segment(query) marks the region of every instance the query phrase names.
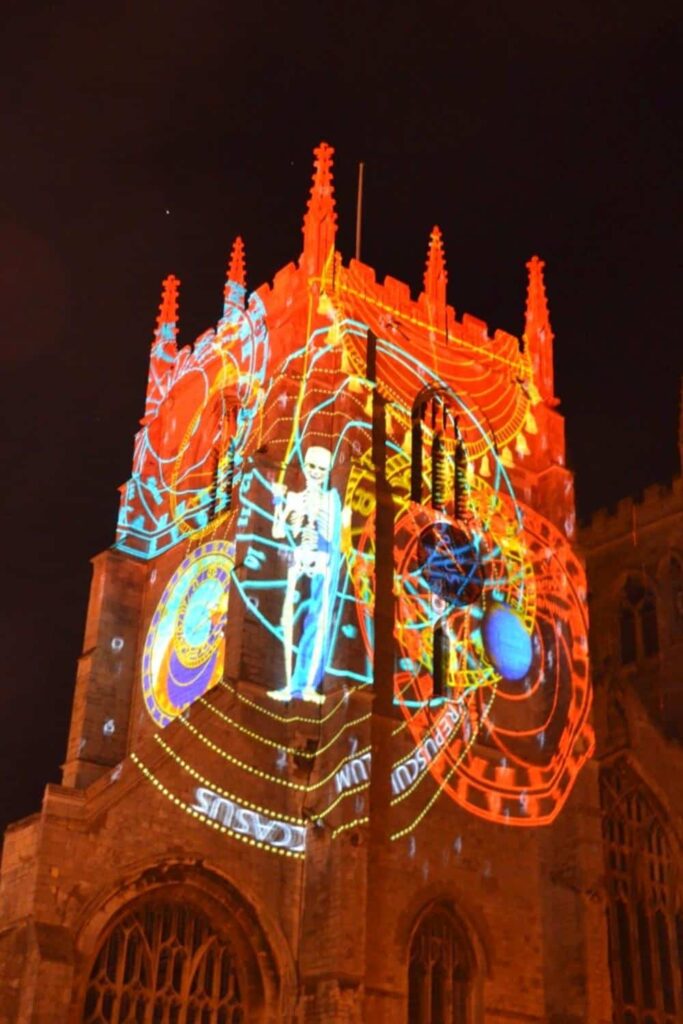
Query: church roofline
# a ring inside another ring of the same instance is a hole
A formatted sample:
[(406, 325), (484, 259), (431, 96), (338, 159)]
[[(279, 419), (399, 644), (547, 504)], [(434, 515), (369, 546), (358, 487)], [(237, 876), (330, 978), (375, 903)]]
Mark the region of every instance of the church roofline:
[(605, 544), (620, 541), (638, 531), (661, 523), (666, 517), (683, 514), (683, 477), (676, 476), (668, 483), (655, 483), (646, 487), (640, 496), (621, 498), (613, 508), (603, 507), (594, 512), (587, 522), (579, 525), (578, 536), (580, 546), (584, 548), (599, 547)]

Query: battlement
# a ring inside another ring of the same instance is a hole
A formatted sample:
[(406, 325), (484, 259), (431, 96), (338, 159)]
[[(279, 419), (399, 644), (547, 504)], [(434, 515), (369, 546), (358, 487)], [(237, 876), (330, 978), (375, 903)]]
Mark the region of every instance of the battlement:
[[(552, 393), (552, 339), (540, 259), (531, 259), (524, 340), (500, 328), (491, 333), (487, 322), (467, 312), (459, 319), (447, 299), (448, 277), (442, 232), (435, 225), (430, 233), (422, 289), (415, 298), (408, 284), (388, 274), (380, 283), (373, 268), (354, 258), (345, 264), (336, 247), (336, 215), (332, 171), (333, 149), (323, 142), (316, 150), (313, 181), (303, 225), (303, 250), (297, 261), (285, 265), (248, 295), (245, 247), (241, 236), (234, 241), (227, 268), (221, 318), (191, 344), (178, 349), (179, 280), (172, 275), (166, 279), (152, 344), (144, 418), (136, 436), (132, 476), (122, 488), (116, 547), (142, 558), (156, 557), (194, 531), (207, 528), (218, 503), (227, 500), (214, 492), (225, 462), (231, 483), (239, 467), (229, 461), (228, 433), (259, 429), (267, 384), (283, 371), (291, 373), (297, 355), (320, 343), (345, 346), (344, 358), (357, 376), (366, 373), (367, 332), (377, 339), (375, 378), (387, 398), (394, 398), (404, 372), (412, 374), (412, 394), (403, 396), (408, 410), (421, 390), (438, 382), (455, 396), (463, 393), (481, 418), (484, 409), (494, 443), (469, 452), (475, 469), (486, 478), (492, 469), (489, 448), (508, 470), (517, 465), (537, 476), (564, 463), (564, 439), (560, 421), (550, 424), (547, 413), (556, 403)], [(399, 372), (392, 360), (397, 347), (410, 354)], [(205, 436), (198, 431), (195, 411), (202, 406)]]
[(461, 326), (464, 334), (473, 340), (481, 342), (490, 342), (487, 323), (471, 314), (465, 313), (462, 318)]
[[(315, 148), (313, 178), (303, 224), (303, 250), (297, 262), (290, 262), (276, 272), (271, 281), (261, 282), (253, 293), (267, 310), (269, 320), (281, 323), (303, 295), (310, 296), (314, 290), (331, 298), (339, 315), (339, 300), (349, 294), (354, 299), (371, 303), (384, 315), (380, 326), (391, 324), (392, 318), (407, 320), (416, 328), (424, 328), (430, 346), (440, 342), (453, 346), (463, 342), (470, 358), (476, 361), (478, 355), (500, 357), (500, 366), (522, 379), (531, 379), (533, 364), (552, 362), (552, 332), (549, 326), (541, 262), (535, 256), (528, 265), (530, 270), (526, 333), (523, 340), (503, 329), (490, 330), (486, 321), (466, 312), (458, 321), (455, 310), (447, 301), (448, 276), (442, 233), (438, 227), (433, 227), (429, 239), (422, 291), (415, 297), (407, 283), (387, 274), (379, 283), (374, 268), (353, 257), (345, 267), (342, 256), (336, 249), (337, 216), (332, 172), (334, 151), (326, 142)], [(157, 410), (169, 383), (176, 350), (179, 281), (171, 275), (165, 282), (153, 351), (156, 355), (153, 383), (147, 402), (146, 416)], [(230, 257), (224, 290), (225, 302), (244, 301), (246, 294), (245, 244), (237, 237)], [(534, 351), (534, 339), (539, 330), (544, 340), (542, 361)], [(194, 349), (208, 333), (204, 331), (193, 344)], [(217, 324), (218, 336), (225, 316)]]
[(266, 282), (258, 286), (255, 293), (267, 308), (269, 320), (281, 322), (288, 310), (293, 310), (300, 299), (309, 295), (311, 287), (330, 298), (337, 313), (341, 314), (347, 298), (351, 298), (351, 305), (363, 312), (365, 322), (368, 318), (365, 303), (376, 310), (379, 327), (385, 329), (397, 328), (399, 322), (406, 322), (423, 333), (430, 346), (441, 345), (457, 348), (459, 342), (463, 343), (470, 358), (476, 359), (478, 354), (485, 357), (498, 354), (506, 367), (518, 360), (520, 376), (530, 376), (531, 367), (524, 368), (524, 348), (520, 338), (501, 328), (491, 333), (487, 322), (469, 313), (458, 320), (454, 307), (445, 302), (445, 292), (442, 303), (424, 289), (415, 299), (408, 284), (388, 274), (378, 282), (374, 268), (354, 258), (345, 264), (340, 253), (334, 251), (329, 255), (325, 268), (318, 277), (311, 278), (304, 264), (289, 263), (275, 274), (271, 283)]
[(652, 523), (659, 522), (666, 516), (683, 513), (683, 477), (677, 476), (668, 484), (655, 483), (645, 488), (640, 498), (627, 497), (620, 500), (613, 510), (604, 507), (597, 510), (586, 524), (580, 525), (579, 536), (581, 545), (585, 548), (597, 547), (609, 542), (618, 540)]

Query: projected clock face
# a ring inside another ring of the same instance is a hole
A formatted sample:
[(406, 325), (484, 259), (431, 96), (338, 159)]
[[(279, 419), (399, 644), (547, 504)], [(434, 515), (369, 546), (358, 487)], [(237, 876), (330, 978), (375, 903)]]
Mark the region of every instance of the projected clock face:
[(224, 541), (213, 541), (196, 548), (184, 561), (171, 578), (154, 613), (145, 644), (142, 685), (145, 705), (152, 718), (160, 725), (164, 726), (221, 679), (225, 652), (224, 628), (226, 620), (230, 576), (234, 562), (231, 545)]

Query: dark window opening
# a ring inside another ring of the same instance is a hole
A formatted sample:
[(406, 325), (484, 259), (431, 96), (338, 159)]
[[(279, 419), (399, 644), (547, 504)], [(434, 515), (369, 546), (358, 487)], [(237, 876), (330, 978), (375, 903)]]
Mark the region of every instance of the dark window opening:
[(674, 1019), (683, 1019), (683, 976), (679, 979), (675, 974), (682, 966), (683, 921), (669, 842), (650, 798), (636, 774), (624, 760), (601, 771), (600, 782), (608, 904), (607, 909), (615, 1024), (628, 1024), (636, 1021), (666, 1024)]
[(448, 635), (442, 623), (438, 622), (434, 629), (433, 636), (433, 679), (432, 694), (433, 698), (441, 698), (445, 696), (448, 676), (449, 650)]
[(424, 917), (414, 934), (411, 944), (408, 980), (408, 1024), (464, 1024), (467, 1019), (468, 999), (472, 974), (469, 947), (462, 929), (454, 917), (446, 907), (437, 907)]
[(633, 664), (641, 658), (651, 657), (657, 654), (659, 647), (658, 622), (656, 599), (654, 593), (644, 585), (643, 581), (637, 576), (627, 577), (622, 593), (619, 614), (619, 628), (621, 664), (626, 665)]
[(82, 1019), (84, 1024), (152, 1024), (156, 1022), (195, 1022), (203, 1024), (244, 1024), (247, 1018), (235, 957), (230, 943), (216, 932), (205, 914), (185, 904), (151, 901), (126, 913), (108, 934), (101, 946), (90, 974)]
[(641, 607), (641, 621), (643, 641), (643, 648), (645, 656), (651, 656), (657, 653), (659, 646), (656, 605), (655, 606), (654, 597), (650, 594), (643, 603)]
[(621, 658), (622, 664), (626, 665), (634, 663), (637, 657), (636, 626), (634, 613), (630, 607), (622, 607), (620, 611), (620, 636)]

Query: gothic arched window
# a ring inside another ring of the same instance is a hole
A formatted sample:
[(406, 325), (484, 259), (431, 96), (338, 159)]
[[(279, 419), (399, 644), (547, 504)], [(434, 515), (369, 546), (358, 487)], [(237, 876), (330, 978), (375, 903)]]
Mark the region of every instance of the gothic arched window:
[(662, 824), (643, 785), (625, 761), (601, 772), (601, 792), (608, 905), (608, 921), (615, 1024), (672, 1024), (683, 1019), (683, 992), (681, 978), (683, 966), (683, 918), (670, 844)]
[(473, 961), (467, 936), (455, 916), (446, 906), (436, 905), (421, 918), (413, 934), (410, 950), (408, 985), (408, 1024), (464, 1024), (468, 1019), (468, 1002), (471, 989)]
[(683, 634), (683, 564), (679, 556), (673, 554), (669, 560), (669, 574), (671, 610), (672, 640), (678, 640)]
[(656, 599), (654, 593), (644, 582), (640, 576), (630, 575), (627, 579), (622, 590), (619, 613), (620, 653), (622, 665), (631, 664), (644, 657), (652, 657), (659, 649), (659, 644)]
[(92, 968), (86, 993), (82, 1024), (235, 1024), (245, 1024), (247, 1013), (238, 967), (230, 941), (215, 930), (206, 914), (184, 903), (151, 898), (123, 914), (109, 931), (101, 945)]

